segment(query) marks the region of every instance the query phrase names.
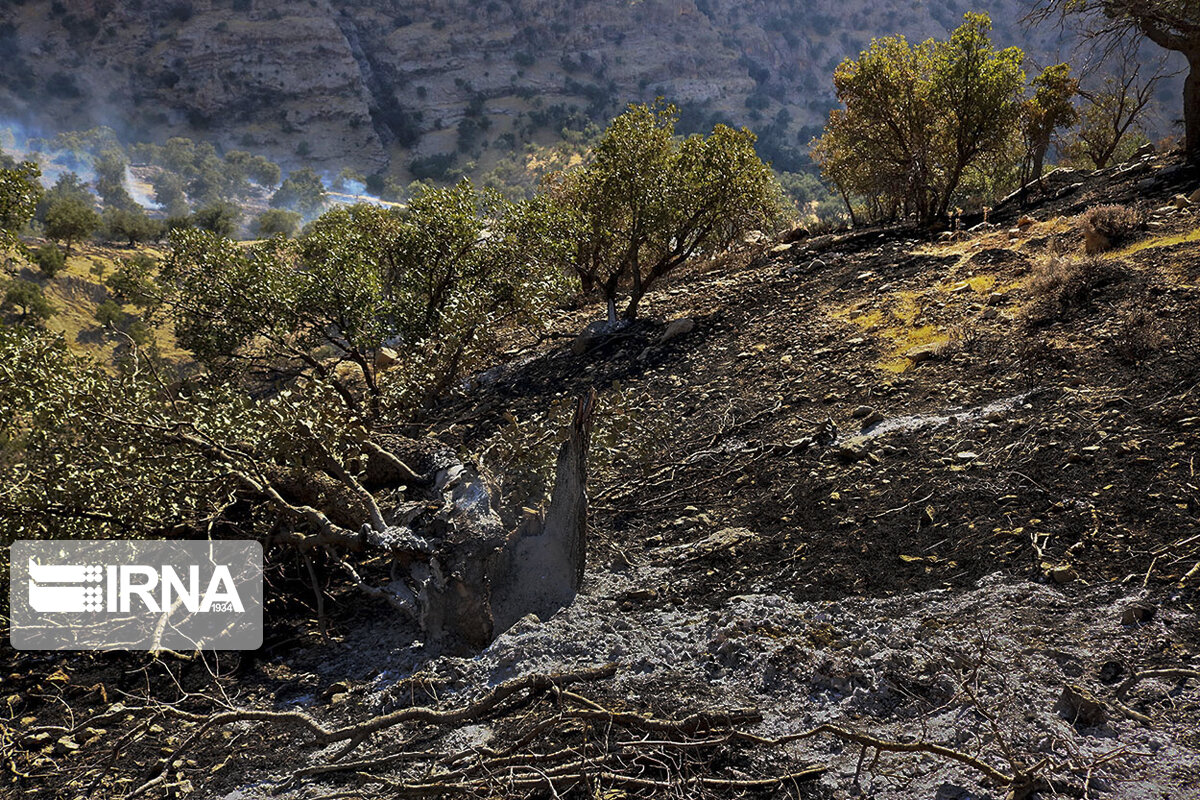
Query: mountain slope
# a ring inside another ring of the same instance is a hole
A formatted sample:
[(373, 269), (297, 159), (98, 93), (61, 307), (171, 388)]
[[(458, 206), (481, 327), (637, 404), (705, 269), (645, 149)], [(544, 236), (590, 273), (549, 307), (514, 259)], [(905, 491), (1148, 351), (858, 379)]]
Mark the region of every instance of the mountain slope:
[(450, 153), (477, 160), (527, 141), (557, 137), (562, 128), (608, 118), (626, 102), (663, 95), (685, 107), (687, 125), (701, 127), (717, 118), (748, 124), (763, 135), (771, 155), (786, 168), (820, 126), (832, 102), (830, 75), (840, 59), (857, 53), (872, 36), (902, 33), (913, 39), (945, 34), (967, 10), (988, 10), (996, 22), (998, 44), (1021, 43), (1043, 64), (1057, 48), (1055, 31), (1020, 31), (1018, 0), (847, 3), (822, 0), (804, 4), (782, 0), (645, 0), (640, 2), (543, 0), (421, 2), (417, 0), (312, 0), (300, 4), (278, 0), (93, 0), (77, 3), (28, 0), (0, 7), (0, 42), (13, 59), (0, 82), (0, 116), (54, 129), (110, 124), (131, 139), (183, 134), (270, 154), (283, 162), (334, 168), (348, 164), (369, 172), (408, 165), (411, 158)]

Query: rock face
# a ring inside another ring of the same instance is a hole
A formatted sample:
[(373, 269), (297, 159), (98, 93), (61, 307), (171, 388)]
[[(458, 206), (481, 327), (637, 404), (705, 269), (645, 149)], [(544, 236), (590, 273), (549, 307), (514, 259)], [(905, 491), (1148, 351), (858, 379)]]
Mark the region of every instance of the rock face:
[[(331, 170), (348, 165), (370, 172), (407, 165), (410, 159), (451, 152), (477, 160), (590, 117), (600, 121), (620, 111), (626, 102), (664, 96), (686, 108), (688, 127), (703, 127), (717, 118), (751, 126), (768, 140), (790, 148), (807, 141), (833, 102), (831, 71), (841, 59), (862, 49), (872, 36), (896, 32), (914, 39), (945, 35), (971, 4), (849, 3), (819, 0), (801, 5), (785, 0), (649, 0), (645, 2), (536, 0), (478, 3), (465, 0), (315, 0), (295, 4), (286, 0), (90, 0), (30, 0), (0, 5), (0, 44), (7, 58), (0, 80), (0, 121), (7, 118), (53, 130), (109, 124), (130, 139), (161, 140), (170, 135), (186, 135), (271, 155), (286, 166), (304, 163)], [(993, 10), (997, 42), (1040, 52), (1038, 36), (1050, 46), (1054, 31), (1018, 31), (1016, 7)]]

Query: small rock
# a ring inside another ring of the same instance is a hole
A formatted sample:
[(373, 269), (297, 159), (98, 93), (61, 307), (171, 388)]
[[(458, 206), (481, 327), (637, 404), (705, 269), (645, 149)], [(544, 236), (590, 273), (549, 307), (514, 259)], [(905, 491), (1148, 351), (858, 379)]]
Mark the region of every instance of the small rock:
[(1036, 220), (1028, 215), (1024, 215), (1017, 221), (1017, 228), (1022, 231), (1028, 230), (1031, 227), (1036, 224)]
[(792, 244), (788, 243), (784, 243), (771, 247), (769, 251), (773, 254), (780, 254), (788, 252), (792, 249)]
[(873, 410), (863, 418), (861, 424), (864, 429), (879, 423), (885, 419), (885, 415), (877, 410)]
[(860, 437), (846, 439), (838, 445), (837, 453), (838, 457), (844, 461), (852, 462), (861, 460), (867, 456), (868, 449), (866, 440)]
[(399, 361), (399, 356), (397, 352), (391, 348), (387, 347), (382, 347), (377, 352), (375, 356), (375, 366), (376, 370), (381, 371), (388, 369), (396, 365)]
[(1101, 724), (1105, 721), (1107, 710), (1106, 705), (1094, 695), (1085, 689), (1075, 685), (1067, 685), (1063, 690), (1053, 710), (1069, 722), (1089, 727)]
[(1121, 620), (1121, 624), (1127, 626), (1135, 626), (1144, 624), (1148, 622), (1154, 617), (1156, 609), (1152, 606), (1145, 604), (1135, 604), (1127, 607), (1122, 611)]
[(694, 319), (687, 317), (674, 320), (667, 325), (659, 339), (659, 344), (663, 344), (680, 336), (686, 335), (694, 330), (696, 325)]
[(1200, 188), (1198, 188), (1188, 196), (1190, 202), (1195, 205), (1200, 205)]
[(1078, 576), (1077, 572), (1069, 565), (1062, 565), (1051, 569), (1050, 574), (1051, 578), (1058, 584), (1065, 584), (1075, 580)]
[(963, 451), (956, 454), (956, 458), (961, 461), (973, 461), (979, 458), (978, 454), (972, 451)]
[(863, 418), (868, 416), (876, 410), (871, 407), (866, 405), (861, 405), (852, 410), (852, 417), (857, 418)]
[(1175, 209), (1185, 209), (1191, 206), (1192, 203), (1188, 197), (1182, 194), (1179, 194), (1171, 198), (1170, 203)]
[(1147, 142), (1138, 149), (1134, 154), (1134, 158), (1141, 158), (1152, 155), (1156, 153), (1156, 148), (1153, 142)]
[(914, 363), (920, 363), (938, 358), (941, 354), (943, 347), (939, 344), (928, 344), (916, 346), (910, 349), (904, 355)]

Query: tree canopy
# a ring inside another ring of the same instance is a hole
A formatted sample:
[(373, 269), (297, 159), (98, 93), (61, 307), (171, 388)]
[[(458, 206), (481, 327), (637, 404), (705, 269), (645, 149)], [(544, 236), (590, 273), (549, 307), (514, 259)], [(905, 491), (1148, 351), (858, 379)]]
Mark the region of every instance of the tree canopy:
[(997, 51), (990, 39), (991, 22), (985, 14), (966, 14), (964, 23), (945, 41), (928, 40), (914, 46), (901, 36), (878, 38), (856, 59), (847, 59), (835, 70), (834, 85), (842, 108), (832, 110), (824, 135), (815, 143), (813, 153), (827, 179), (836, 184), (844, 194), (869, 198), (887, 216), (912, 216), (925, 223), (947, 214), (968, 174), (995, 155), (1011, 148), (1021, 114), (1025, 76), (1022, 69), (1023, 53), (1015, 46)]
[(569, 263), (587, 291), (599, 288), (609, 305), (609, 319), (615, 319), (618, 291), (628, 286), (629, 299), (623, 315), (633, 318), (643, 297), (653, 285), (696, 254), (716, 251), (741, 238), (749, 229), (774, 227), (782, 220), (785, 207), (782, 192), (769, 167), (755, 154), (753, 133), (718, 124), (709, 136), (675, 137), (678, 109), (664, 104), (634, 105), (614, 120), (598, 141), (589, 163), (561, 174), (552, 186), (552, 195), (567, 216), (576, 245)]

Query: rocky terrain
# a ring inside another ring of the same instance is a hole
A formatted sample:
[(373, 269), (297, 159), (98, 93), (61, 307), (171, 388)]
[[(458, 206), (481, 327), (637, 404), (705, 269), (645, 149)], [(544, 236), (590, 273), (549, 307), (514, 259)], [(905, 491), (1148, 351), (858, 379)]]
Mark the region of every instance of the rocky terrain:
[[(15, 796), (290, 798), (399, 796), (965, 798), (1194, 798), (1200, 791), (1200, 475), (1200, 177), (1170, 156), (1150, 156), (1097, 173), (1051, 172), (1039, 190), (943, 234), (876, 229), (758, 241), (651, 294), (643, 320), (605, 338), (571, 340), (603, 311), (593, 304), (562, 313), (543, 335), (515, 331), (496, 365), (428, 414), (420, 427), (490, 473), (508, 507), (539, 503), (577, 396), (598, 392), (589, 463), (591, 504), (585, 584), (576, 601), (544, 621), (526, 616), (477, 654), (441, 652), (386, 606), (337, 590), (325, 602), (325, 640), (300, 575), (272, 574), (271, 627), (261, 652), (189, 659), (4, 651), (6, 791)], [(1124, 202), (1146, 213), (1138, 238), (1087, 260), (1074, 215), (1103, 202)]]
[(288, 2), (281, 0), (88, 0), (84, 2), (25, 0), (0, 5), (0, 44), (10, 61), (0, 80), (0, 119), (53, 130), (108, 124), (129, 140), (158, 140), (182, 134), (269, 155), (287, 165), (305, 164), (333, 170), (349, 165), (373, 174), (388, 168), (403, 175), (412, 159), (448, 154), (484, 162), (525, 142), (555, 140), (563, 129), (606, 119), (629, 102), (665, 96), (687, 109), (686, 126), (701, 127), (716, 118), (753, 125), (779, 168), (790, 169), (833, 105), (831, 71), (844, 57), (857, 54), (872, 36), (895, 32), (916, 39), (943, 34), (957, 25), (966, 10), (991, 12), (1000, 45), (1020, 44), (1038, 64), (1060, 56), (1057, 30), (1022, 30), (1019, 0), (874, 4), (769, 0), (649, 0), (633, 3), (550, 0), (496, 0), (490, 3), (375, 0)]

